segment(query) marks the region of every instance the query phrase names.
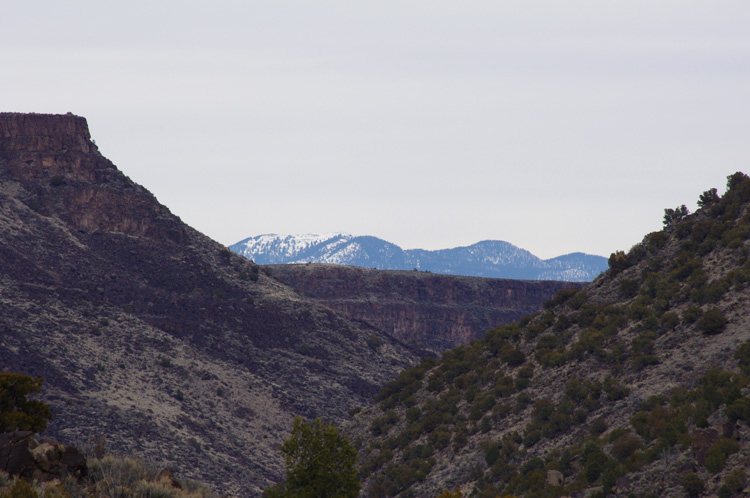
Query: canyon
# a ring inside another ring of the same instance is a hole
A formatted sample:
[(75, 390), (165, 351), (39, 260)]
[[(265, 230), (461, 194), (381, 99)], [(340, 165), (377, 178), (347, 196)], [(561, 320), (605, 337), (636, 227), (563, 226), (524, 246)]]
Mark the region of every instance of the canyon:
[(340, 265), (310, 264), (292, 265), (265, 265), (262, 271), (306, 296), (330, 308), (343, 313), (354, 320), (360, 320), (391, 335), (414, 348), (426, 350), (433, 355), (480, 338), (492, 328), (518, 320), (537, 311), (561, 289), (578, 288), (585, 284), (554, 281), (533, 281), (440, 275), (426, 272), (376, 270)]

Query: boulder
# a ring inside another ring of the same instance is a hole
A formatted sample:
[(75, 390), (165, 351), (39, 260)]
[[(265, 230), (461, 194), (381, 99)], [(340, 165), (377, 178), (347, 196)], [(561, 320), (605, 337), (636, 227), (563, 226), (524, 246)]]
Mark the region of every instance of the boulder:
[(27, 480), (48, 481), (71, 476), (77, 479), (87, 475), (86, 459), (76, 448), (49, 440), (35, 440), (34, 433), (27, 431), (14, 431), (0, 434), (0, 470), (4, 471), (13, 476), (19, 476)]
[(182, 489), (182, 486), (178, 479), (175, 476), (171, 469), (166, 468), (159, 472), (156, 478), (156, 481), (169, 488)]
[(695, 429), (692, 436), (692, 445), (693, 453), (696, 459), (701, 466), (705, 466), (706, 453), (710, 447), (720, 439), (719, 432), (712, 428), (707, 429)]
[(548, 470), (547, 475), (547, 483), (552, 486), (560, 486), (563, 484), (564, 476), (560, 471), (554, 470)]

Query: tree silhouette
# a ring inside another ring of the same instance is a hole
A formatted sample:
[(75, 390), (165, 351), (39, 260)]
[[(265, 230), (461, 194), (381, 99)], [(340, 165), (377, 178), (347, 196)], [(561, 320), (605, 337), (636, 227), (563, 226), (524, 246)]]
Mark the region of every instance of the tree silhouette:
[(299, 416), (294, 419), (292, 432), (282, 445), (281, 450), (285, 455), (287, 474), (286, 481), (267, 489), (264, 493), (265, 498), (355, 498), (358, 494), (360, 487), (355, 468), (357, 452), (346, 437), (340, 435), (336, 427), (331, 423), (326, 423), (318, 418), (311, 424)]
[(27, 395), (39, 392), (43, 383), (43, 379), (16, 373), (0, 373), (0, 432), (6, 432), (18, 430), (30, 431), (38, 433), (44, 431), (47, 426), (47, 420), (51, 418), (51, 413), (48, 405), (40, 401), (27, 399)]

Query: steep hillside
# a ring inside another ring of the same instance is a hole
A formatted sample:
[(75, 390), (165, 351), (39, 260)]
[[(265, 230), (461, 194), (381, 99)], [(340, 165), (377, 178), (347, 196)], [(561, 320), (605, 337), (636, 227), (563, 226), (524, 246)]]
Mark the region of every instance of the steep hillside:
[(90, 137), (85, 118), (70, 115), (4, 114), (0, 118), (0, 368), (45, 378), (44, 400), (51, 405), (54, 418), (46, 435), (71, 443), (84, 442), (96, 435), (106, 436), (111, 449), (175, 467), (188, 476), (207, 481), (218, 491), (249, 497), (280, 477), (282, 462), (276, 447), (289, 431), (293, 415), (321, 416), (341, 422), (352, 406), (368, 404), (379, 387), (417, 359), (407, 347), (371, 326), (350, 319), (302, 296), (259, 271), (258, 267), (185, 225), (145, 189), (135, 184), (100, 154)]
[(610, 269), (584, 290), (563, 290), (545, 306), (546, 310), (517, 323), (493, 329), (483, 339), (444, 353), (439, 360), (427, 360), (400, 375), (377, 395), (378, 405), (358, 413), (348, 430), (360, 447), (363, 496), (404, 496), (433, 497), (441, 490), (460, 487), (464, 495), (492, 497), (505, 494), (523, 496), (746, 496), (750, 491), (746, 473), (750, 465), (750, 238), (750, 178), (739, 173), (729, 177), (727, 192), (720, 198), (713, 188), (700, 197), (701, 210), (690, 216), (684, 207), (665, 211), (665, 230), (650, 234), (626, 254), (618, 251), (609, 258)]
[(542, 308), (542, 304), (553, 297), (558, 290), (581, 286), (577, 284), (555, 281), (529, 281), (443, 275), (413, 271), (394, 271), (376, 270), (340, 265), (306, 264), (302, 265), (276, 265), (263, 267), (263, 271), (290, 287), (330, 308), (344, 313), (353, 319), (360, 320), (391, 334), (403, 342), (436, 354), (481, 337), (491, 328), (515, 321)]
[(285, 236), (271, 234), (251, 237), (230, 246), (231, 250), (248, 258), (259, 264), (323, 263), (393, 270), (419, 270), (442, 274), (529, 280), (591, 281), (607, 267), (606, 258), (580, 253), (574, 253), (543, 261), (529, 252), (504, 241), (482, 241), (470, 246), (431, 251), (419, 249), (405, 250), (396, 245), (378, 238), (369, 236), (355, 236), (339, 233), (326, 234), (289, 235)]

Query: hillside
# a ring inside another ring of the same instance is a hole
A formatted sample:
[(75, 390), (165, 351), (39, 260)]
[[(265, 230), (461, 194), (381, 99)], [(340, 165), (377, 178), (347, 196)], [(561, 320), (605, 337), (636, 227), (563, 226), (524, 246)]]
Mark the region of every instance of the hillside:
[(390, 336), (361, 322), (355, 322), (299, 294), (260, 271), (259, 267), (185, 225), (145, 189), (131, 181), (98, 151), (90, 136), (86, 120), (75, 115), (0, 114), (0, 369), (45, 378), (43, 400), (51, 405), (54, 417), (45, 436), (71, 443), (86, 443), (96, 436), (106, 436), (110, 449), (178, 469), (183, 475), (209, 482), (217, 492), (230, 492), (237, 496), (257, 496), (260, 490), (281, 477), (282, 461), (276, 446), (287, 435), (294, 415), (344, 420), (352, 406), (367, 405), (382, 384), (418, 360), (411, 350)]
[(518, 320), (541, 309), (544, 302), (552, 298), (561, 289), (579, 287), (583, 284), (554, 281), (530, 281), (444, 275), (414, 271), (397, 271), (375, 270), (342, 265), (316, 264), (292, 265), (263, 266), (264, 272), (306, 296), (334, 310), (342, 312), (354, 320), (361, 320), (418, 349), (426, 350), (434, 355), (456, 346), (468, 344), (472, 340), (480, 338), (491, 328)]
[(233, 251), (261, 264), (317, 263), (334, 264), (392, 270), (419, 270), (433, 273), (508, 279), (569, 281), (577, 282), (590, 281), (607, 268), (606, 257), (574, 253), (546, 260), (542, 260), (529, 252), (504, 241), (482, 241), (470, 246), (430, 251), (421, 249), (405, 250), (394, 244), (378, 238), (369, 236), (355, 236), (339, 233), (330, 234), (282, 235), (267, 234), (248, 238), (228, 247)]
[(360, 449), (363, 496), (401, 496), (434, 497), (441, 491), (459, 487), (464, 495), (490, 497), (509, 495), (541, 497), (576, 496), (746, 496), (750, 491), (746, 473), (750, 465), (750, 263), (750, 178), (739, 172), (729, 177), (727, 193), (720, 197), (714, 188), (701, 195), (699, 212), (689, 215), (684, 207), (665, 211), (665, 230), (649, 234), (627, 253), (617, 252), (609, 258), (610, 269), (583, 290), (563, 290), (545, 306), (545, 310), (517, 323), (490, 330), (484, 338), (444, 353), (439, 360), (427, 360), (401, 374), (377, 395), (378, 404), (357, 414), (347, 430)]

